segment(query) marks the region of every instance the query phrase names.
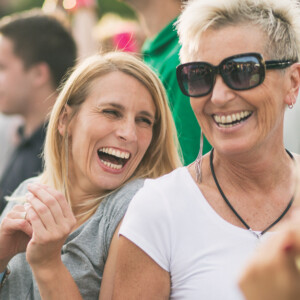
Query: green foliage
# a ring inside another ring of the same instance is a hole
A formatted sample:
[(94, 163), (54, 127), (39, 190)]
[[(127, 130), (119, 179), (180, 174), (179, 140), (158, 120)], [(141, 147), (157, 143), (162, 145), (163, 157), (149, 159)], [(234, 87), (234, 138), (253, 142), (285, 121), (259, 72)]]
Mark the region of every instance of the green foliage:
[(122, 17), (129, 18), (135, 18), (136, 16), (131, 8), (125, 4), (116, 0), (98, 0), (99, 7), (99, 11), (100, 17), (106, 13), (111, 12), (113, 12), (122, 16)]

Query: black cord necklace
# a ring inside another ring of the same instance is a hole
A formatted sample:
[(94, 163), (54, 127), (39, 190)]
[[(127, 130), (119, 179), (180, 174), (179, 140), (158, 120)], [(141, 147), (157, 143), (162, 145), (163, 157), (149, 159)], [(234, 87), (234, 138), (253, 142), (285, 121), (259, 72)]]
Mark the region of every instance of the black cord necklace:
[[(210, 167), (213, 178), (218, 189), (221, 195), (225, 202), (232, 211), (243, 224), (244, 226), (258, 238), (259, 238), (265, 233), (282, 219), (287, 212), (291, 206), (294, 200), (294, 196), (292, 197), (287, 206), (280, 216), (270, 225), (265, 229), (259, 233), (257, 233), (250, 228), (250, 227), (237, 212), (233, 207), (225, 195), (223, 191), (220, 186), (215, 174), (213, 163), (213, 153), (214, 149), (212, 149), (210, 155)], [(286, 151), (290, 157), (294, 160), (294, 158), (292, 154), (287, 150)]]

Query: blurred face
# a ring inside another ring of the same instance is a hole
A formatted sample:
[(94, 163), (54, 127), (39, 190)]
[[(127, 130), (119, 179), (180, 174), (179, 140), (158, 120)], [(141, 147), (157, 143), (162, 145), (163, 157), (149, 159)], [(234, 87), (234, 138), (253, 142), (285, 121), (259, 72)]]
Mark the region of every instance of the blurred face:
[[(215, 84), (213, 89), (208, 95), (191, 99), (191, 104), (200, 125), (211, 144), (220, 152), (231, 154), (245, 152), (260, 146), (266, 147), (266, 142), (270, 145), (278, 144), (282, 143), (283, 118), (288, 90), (288, 83), (286, 74), (277, 70), (267, 70), (264, 82), (260, 85), (252, 89), (241, 91), (233, 90), (226, 85), (220, 75), (217, 75)], [(265, 60), (274, 59), (273, 57), (267, 57), (264, 53), (266, 38), (259, 28), (243, 26), (229, 26), (219, 30), (209, 30), (204, 33), (201, 38), (199, 51), (196, 55), (196, 60), (207, 62), (213, 65), (217, 65), (224, 59), (230, 56), (244, 53), (255, 52), (261, 53)]]
[(30, 98), (31, 82), (31, 75), (30, 71), (24, 69), (23, 61), (18, 57), (14, 54), (13, 42), (9, 39), (5, 37), (0, 35), (0, 111), (6, 114), (19, 114), (23, 115), (27, 108), (28, 99)]
[(155, 106), (150, 93), (138, 80), (133, 77), (120, 72), (113, 72), (96, 79), (91, 85), (89, 95), (81, 106), (79, 111), (70, 124), (68, 130), (70, 139), (69, 174), (73, 186), (79, 186), (83, 193), (93, 193), (98, 194), (107, 189), (114, 189), (118, 187), (133, 174), (143, 157), (151, 142), (152, 136), (152, 130), (155, 118)]

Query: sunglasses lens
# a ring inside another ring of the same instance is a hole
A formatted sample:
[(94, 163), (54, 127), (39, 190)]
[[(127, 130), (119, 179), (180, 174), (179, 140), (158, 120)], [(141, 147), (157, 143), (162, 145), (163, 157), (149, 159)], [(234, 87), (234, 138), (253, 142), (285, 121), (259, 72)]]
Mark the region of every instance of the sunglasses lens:
[(257, 57), (253, 56), (244, 56), (242, 57), (229, 59), (223, 62), (221, 69), (222, 76), (224, 80), (228, 86), (235, 90), (246, 90), (255, 87), (260, 84), (262, 79), (264, 75), (264, 68), (260, 61)]
[(214, 77), (211, 66), (207, 64), (203, 63), (194, 63), (192, 64), (184, 65), (180, 71), (179, 77), (180, 77), (181, 84), (184, 94), (191, 96), (197, 97), (205, 95), (211, 90), (213, 83)]

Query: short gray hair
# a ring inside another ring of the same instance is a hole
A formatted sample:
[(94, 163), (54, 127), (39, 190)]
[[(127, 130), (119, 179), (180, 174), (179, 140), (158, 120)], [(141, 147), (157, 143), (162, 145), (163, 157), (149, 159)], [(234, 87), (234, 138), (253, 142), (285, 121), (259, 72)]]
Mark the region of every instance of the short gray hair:
[(247, 24), (259, 26), (265, 33), (268, 38), (265, 46), (267, 55), (274, 59), (289, 59), (298, 60), (300, 52), (300, 4), (298, 0), (190, 0), (185, 6), (183, 11), (178, 20), (177, 27), (182, 48), (180, 54), (180, 58), (182, 62), (192, 61), (197, 53), (202, 33), (209, 29), (219, 29), (225, 26)]

